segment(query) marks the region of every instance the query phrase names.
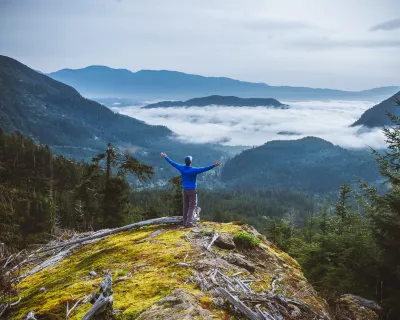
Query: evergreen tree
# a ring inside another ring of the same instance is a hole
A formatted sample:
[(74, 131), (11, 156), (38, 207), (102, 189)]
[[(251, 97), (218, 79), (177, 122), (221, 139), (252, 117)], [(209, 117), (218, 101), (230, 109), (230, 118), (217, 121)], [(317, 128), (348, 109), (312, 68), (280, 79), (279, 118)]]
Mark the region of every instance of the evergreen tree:
[(103, 191), (103, 196), (102, 209), (104, 213), (102, 225), (108, 228), (112, 228), (117, 227), (123, 222), (124, 218), (128, 213), (130, 200), (130, 187), (126, 180), (118, 177), (111, 177), (106, 183), (105, 188)]
[(350, 211), (350, 207), (348, 203), (349, 197), (350, 199), (350, 194), (352, 191), (350, 187), (347, 183), (344, 183), (340, 188), (339, 196), (339, 200), (337, 204), (335, 210), (335, 214), (340, 218), (339, 229), (338, 227), (339, 234), (343, 232), (344, 223), (345, 224), (348, 217)]
[[(398, 302), (400, 301), (400, 193), (400, 118), (393, 114), (388, 114), (394, 125), (393, 127), (387, 127), (383, 129), (386, 139), (388, 149), (384, 152), (373, 150), (377, 160), (382, 175), (387, 178), (387, 183), (390, 187), (389, 191), (384, 195), (380, 195), (376, 189), (364, 183), (361, 184), (367, 198), (370, 202), (370, 212), (373, 224), (373, 232), (378, 244), (381, 249), (382, 257), (380, 265), (380, 277), (379, 296), (382, 297), (382, 304), (385, 310), (385, 315), (386, 319), (400, 319), (400, 306)], [(395, 101), (400, 107), (400, 100)]]
[[(145, 181), (149, 179), (153, 176), (154, 172), (153, 168), (140, 162), (140, 161), (128, 154), (122, 152), (115, 148), (109, 143), (105, 152), (98, 155), (92, 159), (93, 172), (98, 172), (105, 177), (105, 185), (102, 191), (102, 198), (101, 205), (103, 216), (101, 226), (109, 228), (118, 226), (124, 221), (124, 217), (127, 213), (130, 201), (129, 192), (130, 194), (130, 187), (126, 179), (127, 174), (131, 174), (141, 181)], [(102, 160), (105, 160), (105, 173), (101, 174), (104, 170), (100, 164)], [(112, 175), (113, 168), (116, 172), (116, 176)]]
[(170, 184), (171, 188), (166, 197), (166, 200), (168, 204), (168, 209), (169, 215), (172, 215), (177, 216), (182, 215), (183, 209), (183, 197), (182, 178), (181, 176), (177, 176), (168, 180), (169, 184)]

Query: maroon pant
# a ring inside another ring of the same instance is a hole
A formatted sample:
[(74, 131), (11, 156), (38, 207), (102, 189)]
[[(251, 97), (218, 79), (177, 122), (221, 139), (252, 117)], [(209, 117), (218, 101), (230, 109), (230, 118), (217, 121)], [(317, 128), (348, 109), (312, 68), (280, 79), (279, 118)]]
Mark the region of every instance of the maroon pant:
[(183, 225), (185, 226), (189, 226), (193, 225), (193, 220), (195, 211), (197, 208), (197, 190), (188, 190), (184, 189), (183, 198)]

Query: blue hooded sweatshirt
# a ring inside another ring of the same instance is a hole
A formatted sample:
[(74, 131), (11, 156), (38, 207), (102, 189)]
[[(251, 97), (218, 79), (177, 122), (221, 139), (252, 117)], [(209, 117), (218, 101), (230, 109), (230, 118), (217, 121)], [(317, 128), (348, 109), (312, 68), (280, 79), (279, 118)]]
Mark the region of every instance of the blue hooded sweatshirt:
[(184, 165), (177, 164), (167, 157), (165, 159), (174, 167), (181, 173), (182, 179), (182, 184), (184, 189), (189, 190), (195, 190), (197, 186), (197, 174), (199, 174), (207, 171), (213, 169), (216, 165), (212, 165), (204, 167), (195, 167)]

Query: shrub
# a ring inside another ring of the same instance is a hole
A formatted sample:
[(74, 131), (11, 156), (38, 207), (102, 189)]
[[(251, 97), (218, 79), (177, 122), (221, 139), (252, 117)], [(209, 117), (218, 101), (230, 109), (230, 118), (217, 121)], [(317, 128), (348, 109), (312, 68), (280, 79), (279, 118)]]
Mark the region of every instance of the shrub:
[(259, 245), (261, 241), (255, 236), (246, 232), (240, 232), (236, 234), (235, 234), (233, 238), (233, 239), (235, 243), (238, 247), (248, 248), (252, 248), (257, 246)]

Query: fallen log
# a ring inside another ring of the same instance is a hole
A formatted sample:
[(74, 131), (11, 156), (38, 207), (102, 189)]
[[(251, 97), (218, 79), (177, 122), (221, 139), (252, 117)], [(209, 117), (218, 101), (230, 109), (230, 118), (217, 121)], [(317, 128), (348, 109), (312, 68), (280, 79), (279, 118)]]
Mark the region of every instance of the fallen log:
[[(28, 272), (13, 279), (12, 280), (13, 283), (38, 272), (45, 268), (54, 264), (62, 260), (72, 253), (72, 250), (76, 248), (81, 244), (88, 244), (95, 240), (98, 240), (123, 231), (138, 229), (145, 226), (160, 224), (178, 224), (182, 222), (182, 216), (174, 216), (170, 217), (165, 217), (148, 220), (112, 229), (107, 229), (98, 231), (88, 236), (80, 237), (71, 241), (67, 241), (62, 243), (47, 247), (43, 247), (30, 254), (29, 258), (38, 254), (46, 256), (48, 252), (53, 251), (51, 254), (58, 253), (38, 265)], [(20, 266), (29, 261), (29, 259), (26, 259), (18, 265)], [(14, 270), (12, 269), (8, 273)]]
[(177, 224), (182, 223), (182, 216), (173, 216), (171, 217), (164, 217), (143, 221), (121, 227), (107, 230), (103, 232), (99, 232), (95, 234), (85, 237), (80, 238), (76, 240), (71, 241), (62, 243), (58, 245), (46, 248), (45, 246), (40, 252), (45, 252), (59, 248), (69, 246), (96, 239), (104, 238), (117, 233), (121, 232), (140, 228), (144, 226), (154, 225), (159, 224)]
[(39, 265), (35, 267), (26, 273), (21, 275), (16, 278), (12, 279), (12, 283), (20, 280), (28, 276), (36, 273), (47, 267), (52, 265), (66, 258), (77, 245), (76, 245), (69, 248), (60, 252), (54, 256), (49, 259), (48, 259)]
[(219, 236), (218, 232), (217, 234), (216, 232), (213, 236), (213, 237), (210, 243), (209, 244), (206, 248), (209, 252), (210, 251), (212, 244), (216, 241)]

